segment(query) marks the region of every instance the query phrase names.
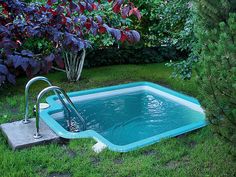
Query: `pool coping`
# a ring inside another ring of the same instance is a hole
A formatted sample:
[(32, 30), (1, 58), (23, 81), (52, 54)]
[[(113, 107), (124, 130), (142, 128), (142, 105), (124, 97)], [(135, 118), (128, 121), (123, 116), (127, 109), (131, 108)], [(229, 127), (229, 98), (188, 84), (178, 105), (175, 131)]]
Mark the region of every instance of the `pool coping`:
[[(125, 145), (116, 145), (112, 143), (106, 139), (100, 134), (93, 130), (86, 130), (82, 132), (78, 132), (76, 133), (65, 130), (57, 121), (53, 119), (50, 115), (63, 108), (60, 104), (55, 104), (56, 100), (55, 101), (56, 95), (51, 95), (46, 100), (50, 106), (50, 107), (44, 110), (41, 110), (40, 114), (40, 118), (58, 135), (63, 138), (67, 139), (86, 138), (92, 138), (105, 144), (110, 150), (120, 152), (125, 152), (129, 151), (149, 145), (158, 142), (162, 139), (164, 139), (180, 135), (187, 132), (203, 127), (207, 125), (207, 120), (201, 120), (197, 122), (186, 125), (179, 128), (162, 133), (136, 142)], [(185, 100), (201, 108), (200, 104), (197, 99), (162, 86), (160, 85), (149, 82), (135, 82), (131, 83), (99, 88), (92, 89), (73, 92), (68, 93), (69, 97), (81, 96), (86, 95), (103, 92), (111, 91), (121, 89), (134, 87), (141, 86), (148, 86), (169, 94), (181, 99)], [(203, 109), (199, 112), (205, 116)]]

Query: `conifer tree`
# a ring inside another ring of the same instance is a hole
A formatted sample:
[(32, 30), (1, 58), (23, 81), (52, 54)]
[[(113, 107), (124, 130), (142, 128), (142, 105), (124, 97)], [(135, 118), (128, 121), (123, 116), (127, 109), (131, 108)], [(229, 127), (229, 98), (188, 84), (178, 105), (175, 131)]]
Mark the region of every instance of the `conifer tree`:
[(198, 17), (197, 18), (197, 23), (195, 27), (195, 34), (198, 40), (197, 50), (200, 62), (197, 67), (198, 81), (200, 89), (200, 99), (202, 104), (206, 110), (206, 112), (209, 122), (213, 124), (214, 130), (222, 137), (233, 145), (233, 149), (235, 150), (236, 142), (236, 0), (197, 0), (196, 3)]

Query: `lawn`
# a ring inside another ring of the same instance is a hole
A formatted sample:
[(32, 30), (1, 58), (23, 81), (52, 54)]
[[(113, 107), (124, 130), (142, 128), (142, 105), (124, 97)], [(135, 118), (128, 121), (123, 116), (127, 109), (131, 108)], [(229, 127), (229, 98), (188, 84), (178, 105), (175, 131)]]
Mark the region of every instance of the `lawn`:
[[(210, 125), (194, 132), (174, 138), (162, 141), (151, 146), (127, 153), (119, 153), (106, 150), (99, 154), (94, 153), (91, 148), (96, 142), (92, 139), (81, 139), (64, 142), (60, 144), (51, 144), (39, 146), (18, 151), (12, 151), (9, 147), (4, 137), (0, 134), (0, 177), (9, 176), (62, 176), (154, 176), (236, 176), (236, 163), (229, 154), (229, 146), (218, 139), (216, 135), (212, 133)], [(76, 83), (68, 83), (64, 73), (57, 72), (46, 75), (54, 84), (63, 88), (67, 91), (73, 91), (119, 84), (137, 81), (151, 81), (193, 96), (198, 96), (197, 86), (193, 79), (189, 81), (184, 81), (177, 79), (170, 78), (171, 69), (162, 64), (150, 64), (146, 65), (121, 65), (104, 67), (89, 69), (85, 69), (80, 82)], [(3, 123), (22, 119), (24, 115), (24, 87), (27, 81), (27, 78), (20, 78), (17, 82), (17, 86), (8, 86), (7, 88), (0, 90), (0, 123)], [(33, 101), (41, 89), (46, 86), (44, 83), (37, 83), (32, 87), (30, 100)]]

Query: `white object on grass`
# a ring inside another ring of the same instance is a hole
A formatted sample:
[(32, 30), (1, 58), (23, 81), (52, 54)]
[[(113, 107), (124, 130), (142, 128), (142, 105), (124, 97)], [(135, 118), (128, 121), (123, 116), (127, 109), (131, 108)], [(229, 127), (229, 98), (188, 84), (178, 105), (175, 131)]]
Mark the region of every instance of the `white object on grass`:
[(105, 148), (108, 148), (106, 147), (108, 146), (103, 143), (99, 141), (92, 147), (92, 148), (94, 152), (98, 153), (102, 152)]

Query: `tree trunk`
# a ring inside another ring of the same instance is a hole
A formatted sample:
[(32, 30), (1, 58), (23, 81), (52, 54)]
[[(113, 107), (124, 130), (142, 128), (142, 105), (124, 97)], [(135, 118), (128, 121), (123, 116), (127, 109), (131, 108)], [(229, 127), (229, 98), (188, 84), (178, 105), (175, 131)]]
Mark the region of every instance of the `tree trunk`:
[(86, 51), (84, 48), (83, 51), (80, 53), (76, 53), (65, 51), (63, 53), (63, 57), (65, 65), (66, 74), (69, 81), (71, 82), (75, 82), (79, 80), (80, 78), (84, 63), (85, 55), (86, 55)]

